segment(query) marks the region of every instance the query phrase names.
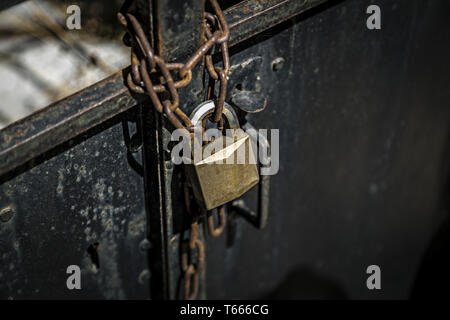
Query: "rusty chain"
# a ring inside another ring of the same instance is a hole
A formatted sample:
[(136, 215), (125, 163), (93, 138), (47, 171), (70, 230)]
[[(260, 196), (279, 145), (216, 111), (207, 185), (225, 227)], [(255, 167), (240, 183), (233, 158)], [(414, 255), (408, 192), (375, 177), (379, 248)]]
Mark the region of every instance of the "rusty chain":
[[(187, 86), (192, 78), (192, 70), (204, 57), (208, 72), (211, 79), (220, 81), (219, 93), (216, 103), (214, 114), (211, 119), (215, 123), (221, 121), (227, 86), (227, 79), (230, 68), (228, 49), (229, 29), (222, 11), (217, 0), (209, 0), (215, 14), (205, 13), (204, 25), (204, 42), (188, 60), (185, 64), (179, 63), (167, 63), (160, 57), (155, 54), (145, 33), (142, 26), (133, 14), (123, 11), (131, 5), (124, 6), (118, 14), (119, 22), (127, 28), (128, 32), (124, 39), (125, 44), (131, 47), (131, 70), (126, 79), (129, 90), (139, 94), (148, 94), (156, 110), (160, 113), (164, 113), (175, 128), (186, 129), (192, 132), (192, 124), (189, 118), (179, 107), (179, 98), (177, 90)], [(223, 68), (213, 65), (211, 53), (211, 49), (217, 45), (221, 45)], [(157, 68), (162, 75), (161, 84), (152, 84), (151, 75), (157, 74)], [(161, 102), (157, 94), (168, 91), (170, 98)], [(179, 81), (174, 81), (170, 71), (178, 71)], [(213, 32), (212, 27), (218, 29)]]
[[(186, 181), (184, 184), (184, 197), (186, 209), (193, 222), (191, 223), (189, 235), (189, 240), (182, 243), (182, 247), (181, 266), (184, 273), (185, 288), (184, 297), (187, 300), (195, 300), (198, 294), (200, 273), (204, 264), (205, 255), (203, 242), (199, 239), (198, 220), (201, 216), (207, 215), (207, 213), (198, 208), (196, 213), (192, 209), (191, 194), (190, 187)], [(225, 225), (224, 204), (218, 208), (219, 212), (219, 226), (215, 228), (212, 214), (208, 215), (207, 219), (208, 223), (208, 232), (213, 237), (217, 237), (223, 232)], [(195, 257), (196, 263), (192, 263)], [(195, 255), (195, 250), (198, 253)]]
[[(191, 193), (188, 184), (184, 183), (184, 196), (186, 209), (193, 222), (191, 224), (188, 241), (182, 244), (181, 268), (184, 273), (185, 290), (184, 297), (187, 300), (195, 300), (198, 294), (199, 282), (199, 278), (204, 262), (204, 247), (203, 243), (198, 236), (198, 216), (195, 216), (191, 208)], [(194, 265), (191, 261), (195, 256), (195, 249), (197, 249), (196, 263)]]
[[(199, 284), (199, 279), (200, 273), (203, 267), (205, 258), (204, 253), (204, 245), (202, 241), (198, 238), (198, 223), (196, 220), (191, 224), (189, 241), (182, 244), (182, 253), (181, 262), (182, 270), (184, 273), (185, 289), (184, 296), (186, 300), (195, 300), (198, 294)], [(197, 250), (196, 263), (194, 264), (189, 260), (194, 258), (195, 250)]]
[[(203, 58), (209, 75), (208, 98), (212, 99), (216, 100), (214, 112), (209, 119), (223, 129), (222, 113), (226, 95), (228, 77), (230, 66), (228, 47), (228, 40), (230, 36), (230, 32), (221, 8), (216, 0), (209, 0), (215, 14), (205, 12), (203, 25), (204, 29), (203, 38), (204, 42), (188, 60), (185, 64), (179, 63), (167, 63), (154, 52), (141, 24), (133, 14), (127, 12), (133, 1), (127, 0), (118, 14), (118, 20), (127, 29), (127, 33), (124, 37), (124, 44), (131, 47), (131, 71), (126, 77), (126, 82), (130, 90), (139, 94), (148, 94), (156, 111), (165, 114), (170, 122), (175, 128), (188, 130), (192, 134), (192, 124), (189, 118), (179, 107), (179, 97), (177, 89), (185, 87), (192, 81), (192, 70)], [(187, 210), (192, 219), (190, 230), (189, 241), (182, 245), (181, 267), (184, 273), (185, 287), (185, 299), (190, 300), (196, 299), (199, 288), (199, 278), (204, 262), (204, 245), (198, 236), (198, 217), (192, 215), (188, 188), (185, 186), (185, 198)], [(212, 215), (208, 215), (208, 229), (211, 236), (216, 237), (222, 233), (225, 227), (224, 206), (220, 206), (219, 211), (219, 227), (215, 229)], [(212, 51), (216, 45), (220, 45), (222, 54), (223, 68), (213, 64)], [(161, 101), (158, 94), (168, 91), (170, 98)], [(218, 95), (215, 99), (214, 92), (216, 80), (220, 82)], [(152, 80), (159, 70), (160, 84), (154, 84)], [(178, 80), (174, 81), (170, 71), (178, 71)], [(196, 256), (196, 263), (192, 261)], [(203, 122), (203, 130), (206, 122)]]
[[(207, 118), (218, 123), (218, 128), (221, 132), (224, 127), (223, 119), (221, 116), (226, 94), (227, 83), (230, 66), (227, 41), (221, 43), (221, 49), (223, 64), (223, 68), (213, 65), (212, 55), (210, 51), (205, 57), (205, 61), (206, 67), (210, 76), (209, 81), (207, 95), (207, 99), (214, 99), (214, 90), (216, 81), (220, 80), (219, 94), (214, 112), (213, 114), (203, 119), (202, 127), (205, 128)], [(217, 237), (221, 235), (225, 227), (225, 206), (221, 205), (218, 209), (219, 224), (216, 229), (214, 225), (214, 217), (212, 212), (206, 213), (207, 217), (208, 231), (212, 237)], [(211, 30), (216, 24), (216, 16), (209, 13), (204, 13), (204, 23), (206, 40), (210, 39), (214, 36)], [(224, 24), (223, 23), (218, 16), (220, 25)]]

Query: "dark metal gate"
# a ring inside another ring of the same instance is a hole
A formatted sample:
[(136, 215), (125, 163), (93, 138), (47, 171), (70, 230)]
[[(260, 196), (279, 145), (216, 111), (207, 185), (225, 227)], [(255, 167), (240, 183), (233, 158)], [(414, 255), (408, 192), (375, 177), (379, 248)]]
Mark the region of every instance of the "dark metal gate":
[[(231, 30), (230, 46), (231, 68), (228, 87), (258, 92), (268, 99), (267, 107), (263, 112), (245, 115), (245, 119), (255, 128), (280, 128), (280, 171), (271, 180), (269, 220), (265, 229), (259, 231), (236, 213), (228, 212), (225, 236), (209, 239), (202, 224), (200, 235), (206, 242), (206, 262), (200, 280), (200, 298), (408, 298), (415, 286), (422, 260), (435, 232), (446, 221), (448, 212), (448, 149), (450, 110), (449, 68), (450, 44), (448, 40), (450, 3), (444, 0), (376, 1), (382, 9), (383, 29), (375, 31), (366, 29), (367, 7), (375, 1), (275, 0), (220, 1)], [(0, 136), (0, 297), (15, 299), (42, 298), (181, 299), (182, 275), (180, 264), (180, 244), (189, 228), (183, 201), (182, 169), (172, 164), (167, 150), (169, 127), (167, 119), (155, 112), (148, 98), (130, 93), (123, 81), (127, 69), (3, 129)], [(136, 0), (140, 20), (153, 37), (159, 55), (167, 61), (184, 61), (202, 44), (201, 31), (205, 3), (197, 0)], [(204, 98), (204, 65), (194, 68), (190, 86), (180, 90), (180, 106), (188, 115)], [(383, 290), (371, 291), (366, 288), (366, 267), (373, 264), (380, 265), (383, 272)], [(68, 290), (66, 270), (69, 265), (81, 266), (82, 290)], [(256, 205), (257, 189), (244, 196), (247, 203)]]

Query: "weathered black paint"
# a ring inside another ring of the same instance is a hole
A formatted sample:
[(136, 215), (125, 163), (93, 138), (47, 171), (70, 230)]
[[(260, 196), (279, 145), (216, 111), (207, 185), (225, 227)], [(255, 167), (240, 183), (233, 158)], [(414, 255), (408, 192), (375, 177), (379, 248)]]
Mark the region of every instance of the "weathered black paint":
[[(446, 40), (450, 27), (446, 17), (450, 4), (446, 0), (376, 1), (382, 9), (382, 31), (370, 31), (365, 28), (366, 8), (373, 1), (331, 1), (231, 48), (232, 68), (229, 86), (260, 92), (269, 99), (267, 109), (257, 114), (239, 116), (259, 128), (280, 128), (280, 173), (271, 179), (269, 220), (265, 230), (258, 230), (236, 215), (229, 215), (227, 232), (217, 240), (207, 236), (206, 276), (203, 288), (207, 298), (346, 298), (408, 298), (414, 285), (421, 260), (434, 233), (448, 216), (449, 138), (449, 67), (450, 45)], [(120, 114), (137, 102), (122, 88), (117, 91), (127, 102), (120, 106), (113, 103), (106, 123), (99, 125), (104, 116), (91, 112), (96, 120), (80, 131), (70, 131), (70, 138), (78, 137), (48, 151), (20, 170), (2, 176), (0, 209), (10, 206), (15, 210), (12, 218), (0, 224), (0, 297), (5, 298), (150, 298), (148, 278), (152, 279), (155, 298), (174, 297), (182, 282), (173, 283), (179, 275), (177, 244), (188, 223), (182, 201), (182, 168), (171, 166), (158, 144), (166, 139), (160, 136), (153, 146), (148, 139), (144, 167), (162, 175), (158, 182), (165, 193), (160, 195), (139, 175), (140, 155), (127, 153), (122, 121), (142, 119), (144, 138), (152, 137), (151, 129), (161, 128), (161, 118), (150, 116), (151, 106), (142, 103), (144, 117), (139, 116), (139, 107)], [(65, 267), (78, 263), (83, 269), (83, 291), (67, 291)], [(366, 287), (366, 267), (377, 263), (382, 269), (382, 292), (369, 291)], [(94, 274), (87, 250), (95, 242), (99, 243), (99, 271)], [(190, 92), (189, 87), (179, 92), (188, 112), (202, 92)], [(148, 236), (169, 242), (154, 241), (149, 260), (138, 244)], [(167, 212), (172, 214), (162, 216), (165, 230), (147, 233), (148, 224)], [(272, 62), (279, 57), (285, 59), (282, 67), (274, 70)], [(245, 196), (248, 205), (256, 204), (256, 193)], [(158, 198), (165, 207), (159, 212), (152, 211)], [(161, 255), (172, 261), (171, 265), (159, 265)], [(54, 119), (63, 125), (64, 113)], [(17, 132), (15, 125), (5, 132)], [(146, 269), (157, 271), (150, 277)], [(251, 20), (258, 33), (257, 20)], [(158, 271), (170, 273), (162, 278)], [(98, 90), (101, 97), (109, 91)], [(89, 129), (87, 136), (79, 135)]]
[[(16, 214), (8, 221), (0, 223), (0, 299), (78, 299), (83, 298), (104, 299), (144, 299), (149, 297), (147, 253), (139, 248), (139, 244), (146, 236), (146, 220), (142, 177), (131, 167), (124, 138), (122, 121), (132, 120), (130, 128), (134, 127), (134, 110), (117, 117), (98, 128), (101, 132), (92, 132), (59, 148), (58, 155), (47, 159), (23, 173), (3, 183), (0, 188), (0, 208), (11, 206)], [(81, 290), (67, 290), (66, 280), (70, 276), (65, 272), (70, 265), (79, 265), (82, 273)], [(100, 268), (96, 272), (88, 252), (89, 247), (96, 242)]]
[[(318, 9), (253, 38), (232, 50), (232, 66), (255, 56), (262, 57), (261, 76), (261, 92), (269, 99), (266, 111), (246, 116), (253, 125), (260, 128), (280, 128), (280, 173), (271, 179), (270, 214), (266, 230), (260, 231), (239, 219), (233, 247), (227, 247), (227, 238), (208, 239), (207, 266), (208, 297), (213, 299), (230, 298), (409, 298), (419, 267), (431, 241), (442, 222), (448, 219), (450, 91), (450, 65), (446, 60), (450, 53), (448, 13), (450, 9), (449, 1), (376, 1), (382, 11), (382, 31), (367, 31), (365, 10), (372, 1), (352, 0), (332, 3), (330, 7)], [(429, 294), (448, 283), (444, 269), (437, 266), (445, 262), (445, 253), (444, 260), (435, 260), (424, 279), (432, 277), (435, 282), (427, 284)], [(382, 272), (382, 291), (369, 291), (366, 287), (366, 267), (372, 264), (380, 265)], [(281, 70), (274, 72), (270, 62), (281, 56), (286, 60)], [(447, 252), (449, 243), (441, 241), (442, 253)], [(432, 270), (442, 271), (437, 276)]]

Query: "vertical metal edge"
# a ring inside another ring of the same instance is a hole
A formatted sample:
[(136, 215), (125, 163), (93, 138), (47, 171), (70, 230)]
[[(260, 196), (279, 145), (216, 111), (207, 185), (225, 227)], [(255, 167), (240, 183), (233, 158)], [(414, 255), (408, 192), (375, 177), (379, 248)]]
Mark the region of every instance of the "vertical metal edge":
[[(184, 62), (185, 57), (191, 55), (202, 43), (202, 25), (205, 0), (146, 0), (152, 2), (153, 14), (152, 18), (154, 46), (156, 53), (167, 62)], [(173, 225), (173, 219), (188, 212), (173, 212), (172, 201), (181, 201), (181, 199), (173, 199), (172, 192), (173, 165), (170, 159), (165, 159), (163, 146), (167, 145), (171, 137), (162, 133), (166, 130), (171, 131), (170, 125), (163, 116), (159, 114), (160, 121), (157, 131), (159, 136), (158, 155), (161, 192), (161, 204), (159, 211), (161, 218), (161, 244), (166, 248), (160, 248), (163, 255), (162, 266), (165, 270), (161, 272), (164, 276), (164, 291), (163, 298), (168, 299), (177, 299), (178, 279), (181, 279), (182, 275), (179, 265), (180, 254), (178, 244), (181, 237), (188, 233), (184, 230), (179, 234), (174, 234)], [(187, 113), (200, 103), (203, 96), (202, 66), (197, 66), (193, 71), (192, 80), (188, 87), (179, 91), (181, 103), (180, 107)], [(178, 51), (180, 41), (185, 43), (188, 36), (190, 45), (187, 50)], [(206, 286), (202, 280), (199, 295), (202, 299), (206, 299)], [(203, 229), (199, 227), (199, 238), (204, 239)], [(204, 267), (199, 278), (205, 279)], [(192, 94), (194, 90), (198, 94)]]
[[(154, 108), (151, 102), (147, 99), (140, 102), (139, 106), (142, 137), (143, 144), (142, 161), (144, 169), (144, 181), (145, 203), (147, 214), (147, 234), (152, 244), (152, 248), (149, 253), (148, 260), (150, 270), (152, 275), (150, 279), (151, 298), (159, 300), (164, 299), (168, 299), (169, 295), (168, 290), (170, 286), (169, 281), (167, 255), (167, 244), (164, 202), (165, 204), (165, 196), (163, 192), (164, 184), (163, 177), (164, 169), (162, 157), (162, 123), (162, 117)], [(153, 0), (136, 0), (136, 5), (137, 15), (142, 23), (144, 29), (149, 37), (152, 44), (154, 43), (153, 28), (154, 18), (155, 12)]]
[[(173, 227), (173, 215), (172, 198), (171, 189), (173, 173), (173, 165), (171, 160), (163, 160), (164, 162), (163, 170), (164, 178), (164, 212), (165, 210), (164, 218), (165, 226), (166, 248), (167, 262), (166, 266), (167, 278), (167, 295), (168, 299), (176, 299), (176, 285), (177, 281), (175, 272), (179, 267), (178, 260), (173, 257), (175, 257), (174, 252), (179, 252), (178, 243), (178, 237), (174, 234)], [(163, 136), (163, 146), (167, 137)]]

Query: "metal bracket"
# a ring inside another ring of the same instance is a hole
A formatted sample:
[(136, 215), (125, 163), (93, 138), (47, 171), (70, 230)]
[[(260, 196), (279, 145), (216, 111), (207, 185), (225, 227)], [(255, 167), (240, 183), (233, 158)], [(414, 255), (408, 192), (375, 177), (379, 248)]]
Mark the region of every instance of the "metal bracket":
[[(269, 200), (270, 182), (270, 176), (260, 174), (260, 180), (258, 184), (258, 203), (257, 212), (252, 211), (246, 204), (242, 198), (235, 200), (231, 203), (231, 207), (230, 210), (234, 211), (238, 214), (243, 217), (254, 226), (259, 229), (263, 229), (266, 225), (268, 220), (270, 199)], [(243, 125), (243, 129), (245, 129), (253, 141), (256, 142), (258, 141), (258, 135), (256, 129), (248, 122)], [(260, 139), (259, 144), (263, 143), (265, 145), (263, 147), (270, 149), (270, 143), (265, 139)], [(270, 155), (268, 159), (268, 163), (270, 163)], [(247, 130), (252, 129), (254, 130)]]

